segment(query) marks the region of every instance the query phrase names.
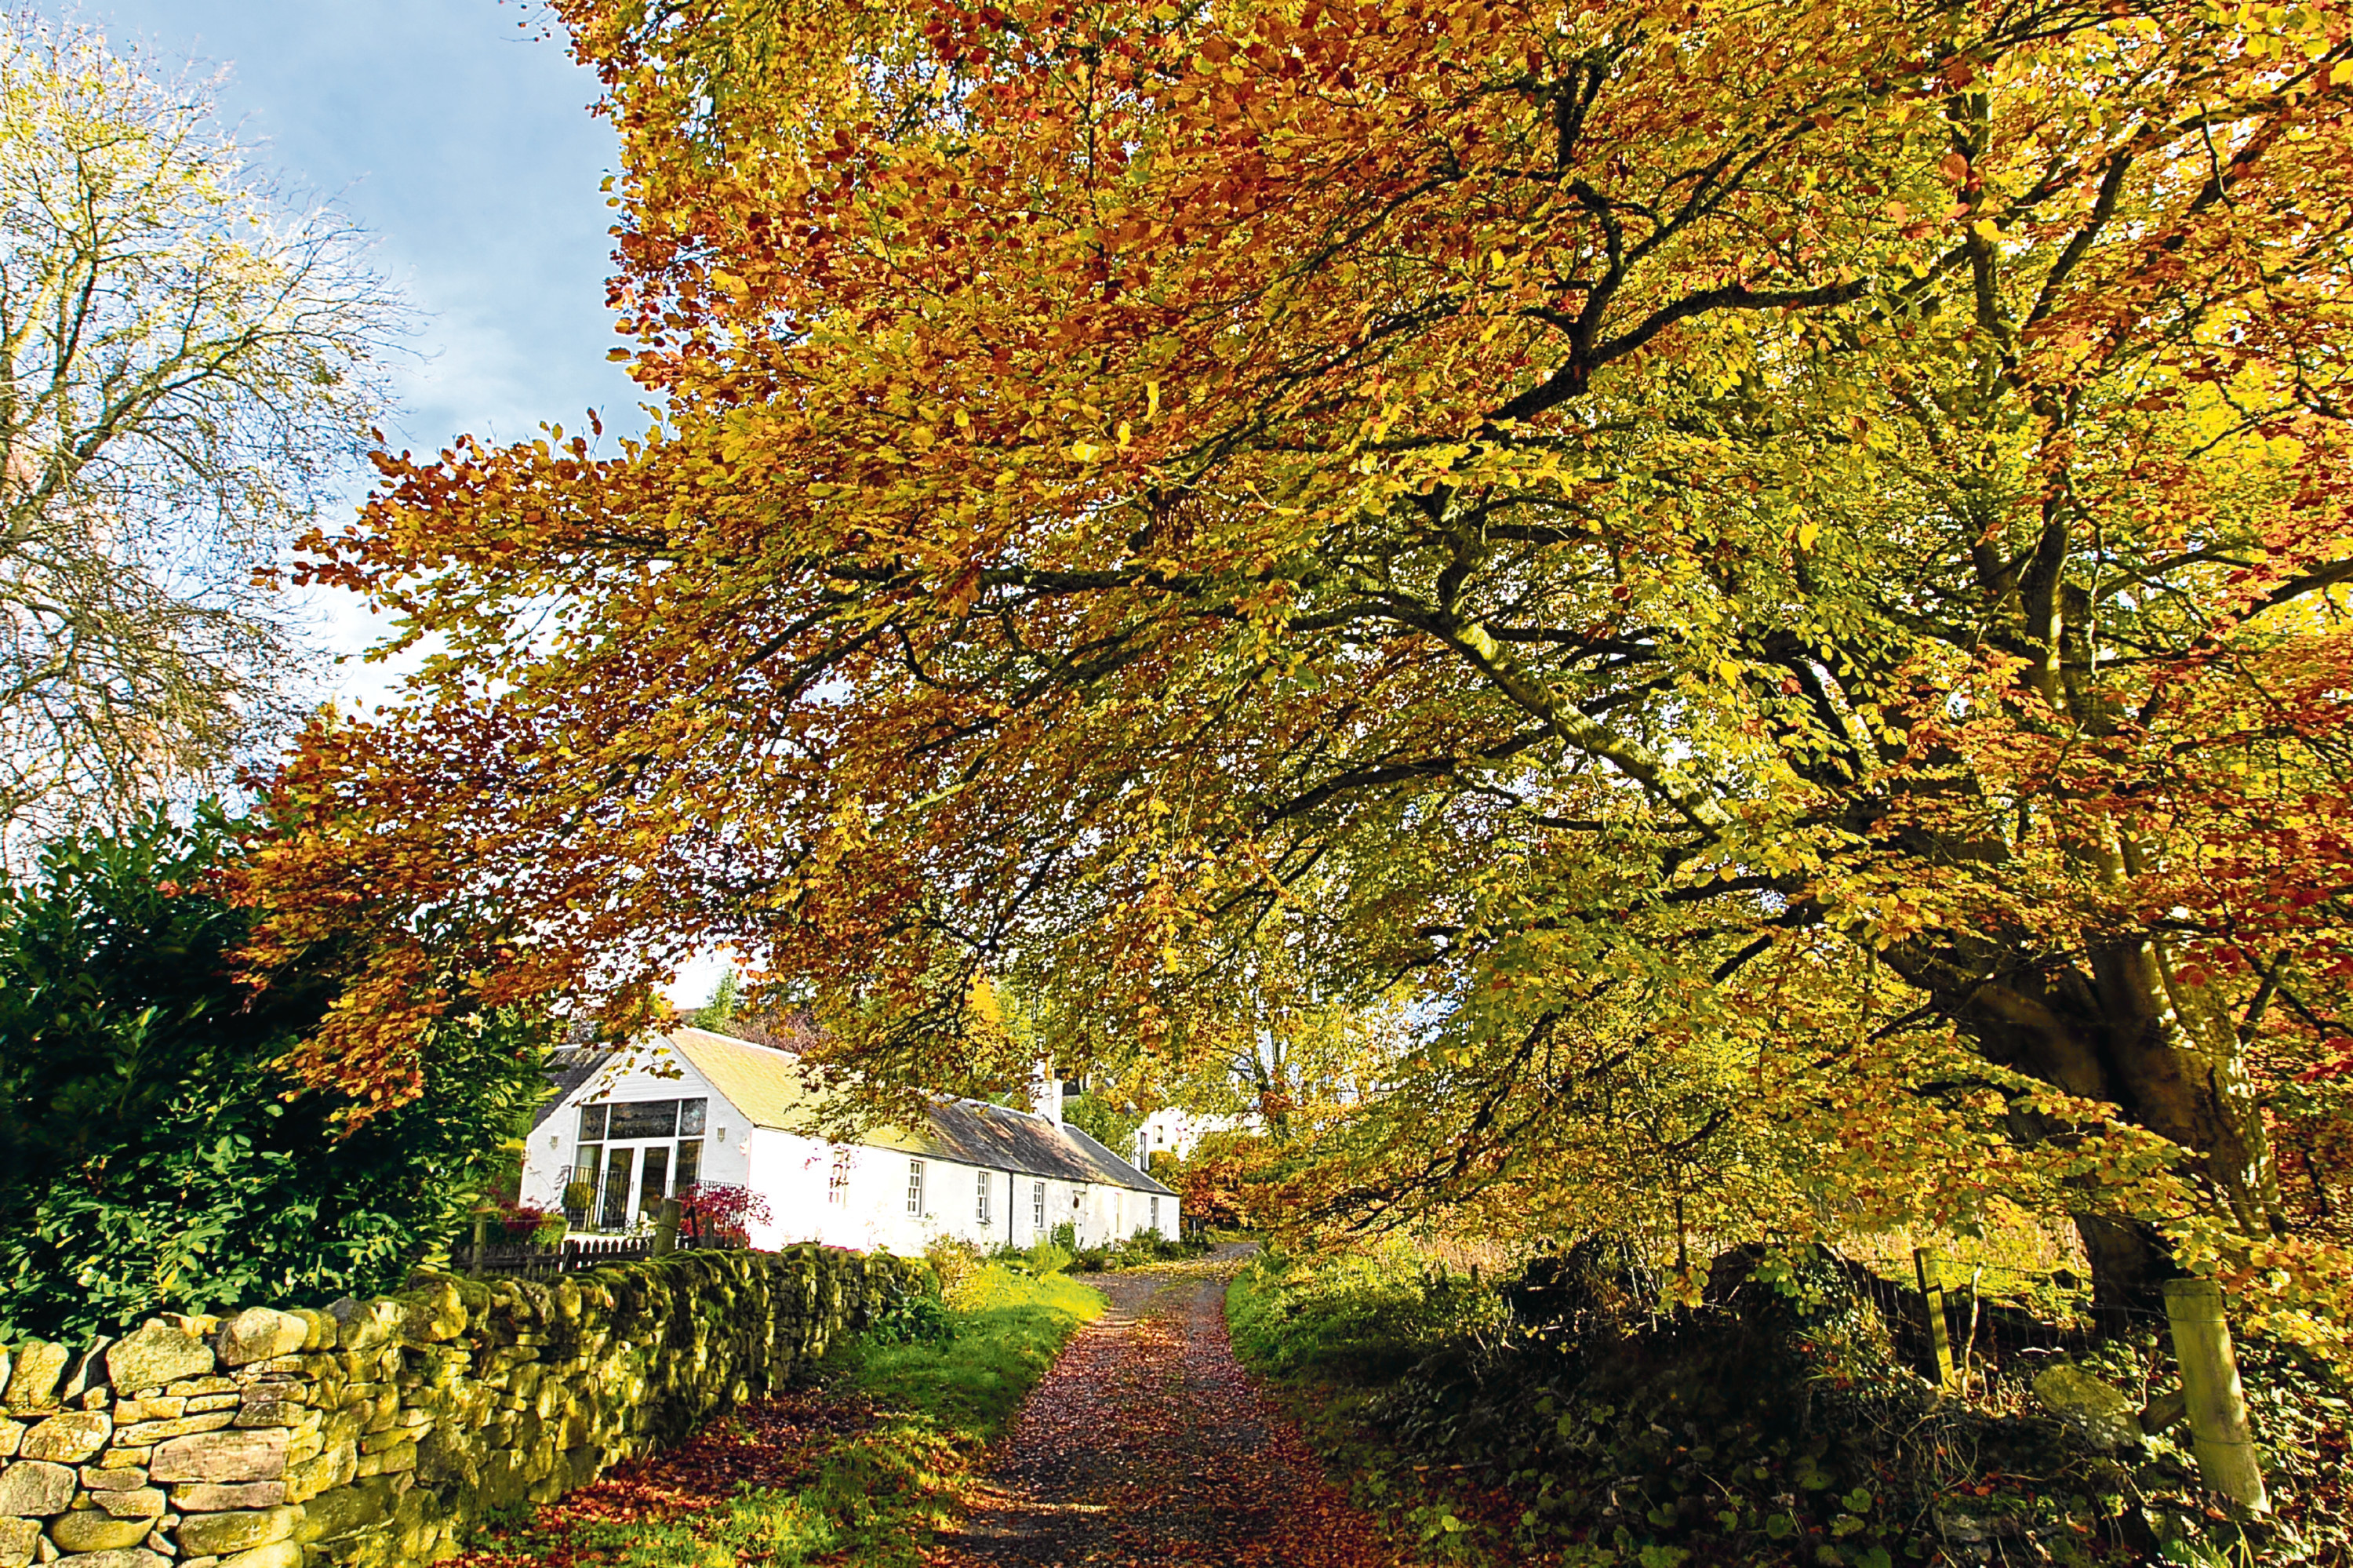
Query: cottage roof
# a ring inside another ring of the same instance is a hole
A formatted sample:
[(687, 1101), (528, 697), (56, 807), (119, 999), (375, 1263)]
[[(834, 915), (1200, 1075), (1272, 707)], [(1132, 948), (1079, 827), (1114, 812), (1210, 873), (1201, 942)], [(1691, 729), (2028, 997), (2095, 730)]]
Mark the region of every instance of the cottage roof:
[[(935, 1097), (922, 1128), (875, 1128), (861, 1139), (871, 1146), (1049, 1179), (1108, 1184), (1150, 1193), (1174, 1194), (1082, 1130), (1043, 1117), (972, 1099)], [(681, 1028), (670, 1032), (666, 1041), (754, 1125), (807, 1134), (817, 1122), (822, 1091), (811, 1085), (809, 1070), (795, 1054), (705, 1031)]]
[(533, 1130), (545, 1122), (568, 1097), (616, 1054), (614, 1051), (599, 1047), (568, 1047), (551, 1051), (544, 1070), (550, 1091), (535, 1111), (533, 1123)]

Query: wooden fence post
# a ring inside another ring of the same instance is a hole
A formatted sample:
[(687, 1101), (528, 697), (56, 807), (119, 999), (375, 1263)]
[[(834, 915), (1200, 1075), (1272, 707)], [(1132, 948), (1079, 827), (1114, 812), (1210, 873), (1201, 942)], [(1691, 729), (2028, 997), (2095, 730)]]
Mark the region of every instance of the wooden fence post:
[(2269, 1512), (2269, 1503), (2252, 1439), (2242, 1386), (2224, 1313), (2221, 1290), (2212, 1279), (2192, 1278), (2166, 1281), (2162, 1287), (2200, 1473), (2206, 1486), (2256, 1513)]
[(1941, 1265), (1936, 1254), (1929, 1249), (1915, 1248), (1915, 1271), (1926, 1304), (1926, 1327), (1929, 1334), (1935, 1372), (1940, 1390), (1949, 1392), (1955, 1388), (1957, 1376), (1951, 1348)]
[(651, 1249), (653, 1256), (667, 1255), (675, 1250), (682, 1211), (681, 1201), (673, 1196), (662, 1200), (653, 1235)]
[(474, 1213), (474, 1221), (469, 1272), (470, 1276), (480, 1277), (483, 1269), (489, 1224), (492, 1212), (485, 1209), (477, 1209)]

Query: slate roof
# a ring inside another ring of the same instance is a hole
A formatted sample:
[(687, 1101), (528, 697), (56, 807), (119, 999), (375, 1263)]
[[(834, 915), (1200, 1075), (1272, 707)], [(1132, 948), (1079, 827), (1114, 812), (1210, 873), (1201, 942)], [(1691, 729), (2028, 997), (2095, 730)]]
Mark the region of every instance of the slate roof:
[(533, 1131), (545, 1122), (566, 1097), (617, 1053), (599, 1047), (557, 1049), (551, 1052), (544, 1070), (551, 1090), (533, 1115)]
[[(1145, 1192), (1174, 1196), (1173, 1192), (1079, 1129), (1039, 1116), (973, 1099), (937, 1097), (921, 1128), (881, 1128), (870, 1129), (861, 1141), (870, 1146), (1054, 1180), (1108, 1184)], [(822, 1090), (811, 1085), (807, 1070), (795, 1054), (701, 1030), (677, 1029), (665, 1040), (755, 1125), (807, 1134), (817, 1120)]]

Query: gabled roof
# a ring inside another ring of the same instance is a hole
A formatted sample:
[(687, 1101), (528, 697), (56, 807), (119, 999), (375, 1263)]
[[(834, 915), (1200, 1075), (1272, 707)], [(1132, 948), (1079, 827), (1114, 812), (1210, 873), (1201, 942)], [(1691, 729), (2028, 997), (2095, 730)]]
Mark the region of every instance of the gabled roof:
[(808, 1081), (808, 1069), (797, 1054), (699, 1029), (680, 1028), (657, 1037), (681, 1054), (754, 1125), (802, 1132), (813, 1124), (820, 1107), (819, 1096)]
[(559, 1048), (551, 1052), (544, 1068), (550, 1092), (535, 1111), (532, 1126), (534, 1130), (546, 1121), (564, 1100), (617, 1054), (608, 1048)]
[[(1053, 1180), (1108, 1184), (1155, 1194), (1176, 1195), (1080, 1129), (1032, 1114), (976, 1100), (937, 1096), (921, 1128), (875, 1128), (860, 1140), (867, 1145)], [(754, 1125), (807, 1135), (818, 1123), (822, 1090), (812, 1086), (807, 1068), (796, 1054), (704, 1031), (681, 1028), (662, 1037)]]

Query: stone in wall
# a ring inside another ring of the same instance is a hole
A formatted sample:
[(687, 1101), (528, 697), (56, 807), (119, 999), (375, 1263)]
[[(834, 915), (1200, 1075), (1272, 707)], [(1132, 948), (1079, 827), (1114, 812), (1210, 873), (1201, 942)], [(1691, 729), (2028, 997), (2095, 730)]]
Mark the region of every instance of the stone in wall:
[(255, 1307), (225, 1318), (162, 1316), (113, 1340), (77, 1349), (29, 1340), (0, 1351), (0, 1568), (70, 1559), (69, 1568), (290, 1568), (423, 1563), (448, 1555), (487, 1510), (551, 1500), (623, 1458), (681, 1436), (713, 1414), (791, 1380), (840, 1334), (862, 1325), (880, 1291), (913, 1287), (922, 1266), (807, 1245), (775, 1254), (691, 1252), (544, 1282), (422, 1277), (400, 1298), (289, 1311)]

